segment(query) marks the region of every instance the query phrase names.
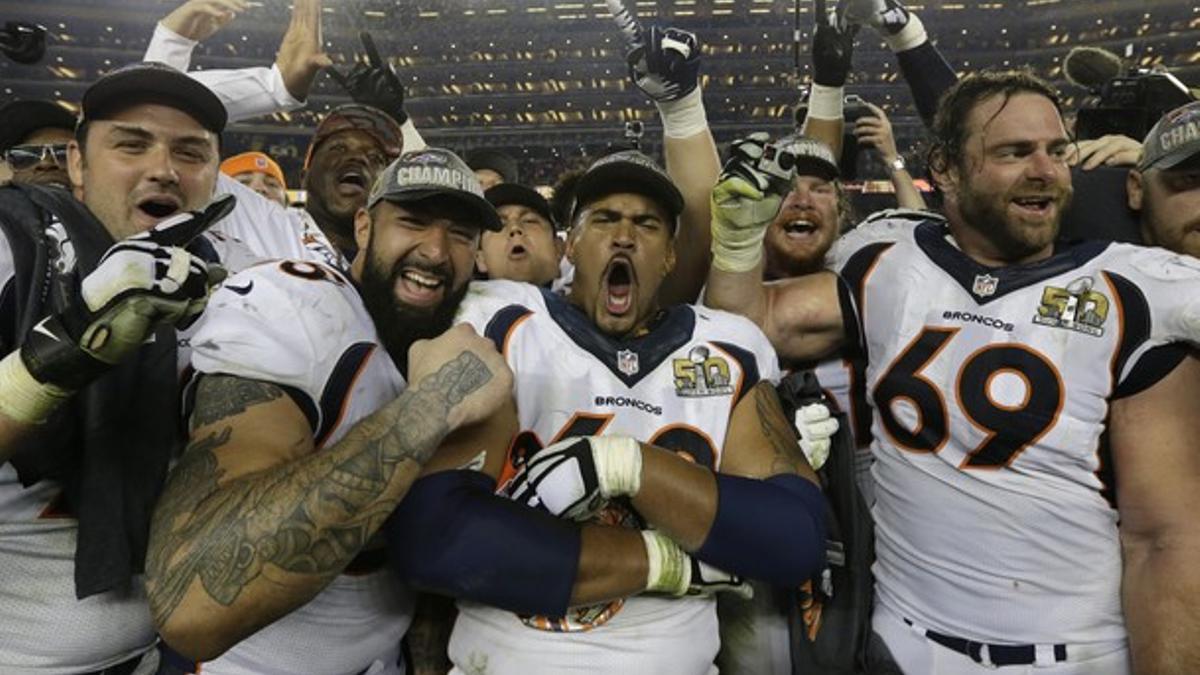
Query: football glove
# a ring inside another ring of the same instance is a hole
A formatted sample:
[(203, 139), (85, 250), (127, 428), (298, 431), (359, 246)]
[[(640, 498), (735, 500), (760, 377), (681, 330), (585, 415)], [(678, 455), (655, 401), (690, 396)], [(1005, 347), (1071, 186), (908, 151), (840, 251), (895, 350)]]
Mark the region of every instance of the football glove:
[(589, 520), (614, 497), (635, 495), (640, 488), (642, 460), (640, 445), (633, 438), (614, 436), (570, 438), (546, 447), (529, 460), (510, 485), (508, 491), (512, 499), (561, 517), (580, 522)]
[(844, 87), (852, 66), (854, 40), (860, 25), (852, 24), (839, 28), (835, 21), (835, 17), (825, 10), (825, 0), (817, 0), (815, 9), (816, 23), (812, 44), (813, 82), (824, 86), (835, 87)]
[(702, 562), (688, 554), (672, 540), (658, 531), (650, 529), (641, 531), (649, 560), (646, 592), (661, 593), (677, 596), (689, 595), (696, 596), (710, 596), (720, 592), (729, 592), (747, 599), (753, 598), (753, 587), (739, 577)]
[(768, 141), (767, 133), (755, 133), (744, 139), (737, 139), (731, 146), (730, 155), (713, 190), (711, 200), (713, 265), (725, 272), (745, 272), (753, 270), (762, 259), (762, 246), (766, 230), (778, 213), (784, 197), (766, 174), (756, 168)]
[(814, 403), (795, 410), (794, 425), (800, 437), (799, 444), (813, 470), (819, 470), (828, 459), (831, 447), (831, 439), (839, 429), (839, 424), (827, 406), (821, 403)]
[(369, 32), (363, 30), (360, 35), (364, 50), (366, 61), (357, 63), (345, 76), (335, 68), (329, 68), (330, 74), (356, 103), (376, 108), (390, 115), (398, 124), (403, 125), (408, 119), (408, 115), (404, 108), (405, 96), (405, 89), (393, 66), (382, 58)]
[(224, 279), (226, 270), (217, 264), (207, 263), (182, 248), (233, 209), (236, 199), (229, 194), (213, 202), (202, 211), (182, 213), (165, 220), (152, 229), (115, 243), (102, 257), (94, 270), (83, 279), (60, 312), (45, 317), (30, 331), (20, 349), (21, 360), (36, 381), (73, 391), (77, 390), (137, 350), (160, 324), (171, 324), (184, 329), (202, 313), (212, 287)]
[(701, 50), (696, 35), (681, 29), (652, 26), (647, 30), (641, 30), (642, 42), (631, 45), (626, 57), (632, 82), (650, 98), (657, 102), (678, 101), (698, 88)]

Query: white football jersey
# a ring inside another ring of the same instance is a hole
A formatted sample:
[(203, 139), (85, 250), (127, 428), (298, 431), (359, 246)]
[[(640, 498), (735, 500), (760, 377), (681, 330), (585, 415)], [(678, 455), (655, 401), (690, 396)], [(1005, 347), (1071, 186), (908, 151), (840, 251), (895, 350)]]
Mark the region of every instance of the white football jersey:
[[(135, 577), (129, 589), (112, 591), (77, 600), (75, 589), (75, 553), (79, 524), (64, 500), (61, 485), (49, 479), (23, 486), (13, 465), (0, 462), (0, 605), (8, 627), (0, 632), (0, 672), (75, 673), (98, 670), (126, 660), (153, 647), (155, 636), (141, 577)], [(259, 259), (240, 241), (212, 231), (203, 237), (227, 270), (238, 271)], [(7, 238), (0, 234), (0, 278), (2, 322), (15, 322), (16, 305), (13, 255)], [(70, 269), (77, 263), (63, 226), (52, 221), (48, 227), (50, 239), (63, 243), (53, 248), (54, 262)], [(180, 371), (188, 362), (188, 336), (195, 326), (179, 334)], [(17, 348), (10, 335), (1, 337), (5, 354)]]
[[(761, 380), (778, 381), (777, 357), (763, 334), (753, 324), (739, 317), (701, 307), (675, 306), (656, 319), (647, 335), (623, 342), (602, 334), (585, 314), (562, 297), (526, 284), (497, 281), (472, 284), (459, 316), (496, 343), (513, 371), (521, 434), (512, 446), (509, 473), (546, 445), (573, 435), (626, 435), (677, 451), (705, 466), (719, 470), (729, 420), (736, 403)], [(716, 671), (713, 663), (719, 644), (714, 601), (710, 598), (669, 598), (637, 596), (595, 606), (573, 608), (565, 618), (527, 617), (463, 601), (450, 643), (450, 657), (459, 672), (501, 675), (575, 672), (704, 674)], [(637, 528), (642, 526), (638, 515), (616, 503), (600, 516), (603, 521)]]
[(1052, 258), (1034, 264), (989, 270), (956, 249), (942, 221), (893, 218), (869, 223), (843, 237), (833, 250), (837, 265), (850, 290), (868, 360), (866, 389), (873, 408), (877, 599), (894, 612), (934, 631), (987, 643), (1046, 644), (1120, 641), (1126, 639), (1120, 599), (1121, 560), (1111, 467), (1102, 443), (1110, 400), (1141, 391), (1166, 374), (1183, 356), (1176, 343), (1200, 332), (1200, 262), (1159, 250), (1093, 241), (1061, 248)]
[[(193, 341), (193, 365), (198, 373), (221, 373), (273, 383), (286, 390), (310, 421), (317, 453), (340, 440), (355, 424), (401, 394), (405, 381), (378, 340), (373, 323), (350, 279), (331, 267), (304, 261), (286, 260), (261, 264), (231, 278), (212, 297)], [(202, 664), (205, 674), (282, 675), (292, 673), (354, 674), (375, 667), (394, 673), (398, 645), (412, 619), (412, 595), (386, 567), (377, 568), (357, 575), (341, 574), (308, 603), (240, 643), (217, 660)]]

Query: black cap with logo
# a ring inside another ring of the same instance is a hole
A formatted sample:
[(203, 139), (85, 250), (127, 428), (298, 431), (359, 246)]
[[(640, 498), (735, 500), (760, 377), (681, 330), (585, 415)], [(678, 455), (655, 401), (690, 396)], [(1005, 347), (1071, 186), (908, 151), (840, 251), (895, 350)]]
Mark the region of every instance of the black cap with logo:
[(575, 203), (572, 213), (573, 218), (583, 206), (612, 194), (627, 192), (642, 195), (654, 200), (667, 210), (673, 219), (678, 217), (684, 209), (684, 199), (682, 194), (667, 174), (651, 158), (636, 150), (627, 150), (614, 153), (597, 160), (583, 175), (575, 186)]
[(144, 102), (157, 103), (178, 109), (189, 114), (205, 128), (216, 134), (223, 132), (227, 119), (227, 112), (221, 101), (208, 87), (180, 71), (159, 62), (139, 62), (122, 67), (109, 73), (92, 84), (84, 93), (82, 101), (81, 123), (100, 120), (133, 104)]

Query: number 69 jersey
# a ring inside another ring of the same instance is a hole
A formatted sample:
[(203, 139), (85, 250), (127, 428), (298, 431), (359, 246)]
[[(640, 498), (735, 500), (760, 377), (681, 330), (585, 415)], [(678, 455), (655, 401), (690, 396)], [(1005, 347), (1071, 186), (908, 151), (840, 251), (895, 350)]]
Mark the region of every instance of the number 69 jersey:
[(877, 597), (892, 611), (932, 630), (986, 643), (1096, 643), (1126, 639), (1120, 600), (1121, 562), (1111, 463), (1102, 447), (1110, 401), (1142, 391), (1166, 375), (1183, 357), (1182, 343), (1200, 327), (1200, 263), (1164, 251), (1100, 241), (1060, 247), (1052, 258), (1033, 264), (992, 269), (977, 264), (952, 244), (942, 221), (893, 219), (867, 223), (845, 237), (835, 250), (836, 268), (852, 291), (868, 361), (866, 392), (873, 409)]
[[(620, 342), (601, 333), (584, 313), (561, 297), (526, 284), (498, 281), (473, 284), (458, 315), (496, 343), (514, 372), (517, 409), (521, 431), (510, 452), (510, 471), (545, 446), (569, 436), (625, 435), (668, 448), (712, 469), (719, 469), (728, 425), (735, 404), (761, 380), (778, 381), (777, 357), (763, 334), (746, 319), (700, 307), (676, 306), (662, 313), (642, 337)], [(638, 596), (596, 606), (575, 608), (564, 618), (528, 617), (463, 601), (450, 645), (450, 657), (461, 672), (522, 673), (602, 672), (704, 674), (712, 671), (719, 640), (713, 599)], [(640, 527), (639, 517), (617, 504), (600, 515), (603, 522)]]

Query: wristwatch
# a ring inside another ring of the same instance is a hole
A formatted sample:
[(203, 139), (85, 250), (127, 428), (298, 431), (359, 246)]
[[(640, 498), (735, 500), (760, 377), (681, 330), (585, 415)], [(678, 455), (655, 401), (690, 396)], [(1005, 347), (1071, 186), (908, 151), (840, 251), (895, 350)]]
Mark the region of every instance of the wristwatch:
[(905, 161), (903, 157), (899, 155), (889, 162), (890, 169), (894, 172), (898, 172), (906, 170), (906, 165)]

